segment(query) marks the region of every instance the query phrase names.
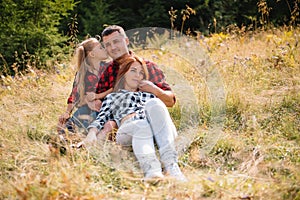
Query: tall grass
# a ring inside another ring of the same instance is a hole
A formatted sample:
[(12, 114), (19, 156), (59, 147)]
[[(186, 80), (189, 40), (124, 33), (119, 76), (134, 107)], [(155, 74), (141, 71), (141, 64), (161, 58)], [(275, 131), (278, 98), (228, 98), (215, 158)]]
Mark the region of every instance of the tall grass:
[[(189, 180), (187, 183), (178, 183), (168, 179), (158, 182), (147, 183), (141, 180), (141, 175), (131, 154), (110, 144), (88, 151), (84, 149), (77, 150), (65, 145), (66, 151), (61, 152), (58, 148), (61, 144), (55, 140), (55, 128), (59, 115), (65, 109), (67, 97), (71, 89), (74, 72), (67, 62), (56, 67), (57, 73), (46, 73), (33, 69), (27, 74), (14, 77), (1, 77), (0, 99), (0, 146), (1, 158), (0, 199), (145, 199), (300, 199), (300, 175), (299, 171), (300, 159), (299, 137), (300, 127), (300, 52), (299, 47), (300, 29), (281, 29), (242, 33), (238, 30), (231, 34), (214, 34), (210, 37), (201, 37), (197, 42), (205, 48), (214, 66), (218, 69), (223, 81), (226, 94), (226, 115), (221, 137), (206, 156), (200, 156), (206, 131), (210, 126), (209, 121), (210, 110), (207, 99), (208, 91), (201, 77), (193, 76), (193, 67), (175, 58), (170, 62), (170, 56), (158, 51), (143, 54), (156, 62), (166, 63), (182, 72), (182, 76), (196, 92), (196, 96), (201, 112), (200, 129), (189, 147), (180, 157), (181, 168)], [(180, 118), (181, 108), (177, 105), (170, 110), (175, 121)], [(110, 159), (113, 161), (117, 165), (110, 165)], [(71, 137), (69, 142), (75, 141)]]

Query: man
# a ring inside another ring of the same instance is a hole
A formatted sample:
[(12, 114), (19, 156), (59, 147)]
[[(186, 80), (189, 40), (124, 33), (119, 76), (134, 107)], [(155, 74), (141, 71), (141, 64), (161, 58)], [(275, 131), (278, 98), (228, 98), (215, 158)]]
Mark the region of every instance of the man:
[[(97, 93), (100, 93), (109, 89), (113, 86), (116, 76), (119, 70), (120, 65), (124, 59), (124, 57), (129, 56), (134, 53), (129, 51), (128, 47), (129, 43), (129, 40), (123, 28), (119, 26), (113, 25), (106, 28), (102, 33), (103, 42), (104, 46), (108, 54), (114, 61), (109, 65), (107, 69), (101, 77), (99, 83), (99, 85)], [(155, 63), (149, 61), (145, 61), (149, 72), (149, 81), (145, 81), (140, 85), (139, 90), (152, 93), (157, 97), (163, 101), (168, 107), (172, 107), (175, 103), (175, 96), (171, 90), (170, 86), (166, 83), (164, 74), (156, 65)]]
[[(104, 29), (102, 33), (103, 44), (108, 54), (113, 60), (112, 62), (103, 73), (99, 80), (99, 82), (96, 93), (99, 94), (103, 92), (108, 90), (113, 87), (121, 64), (127, 57), (133, 55), (133, 52), (129, 51), (128, 47), (129, 43), (129, 40), (123, 28), (119, 26), (115, 25), (111, 25)], [(141, 82), (139, 86), (140, 91), (148, 92), (153, 94), (163, 102), (164, 102), (167, 107), (171, 107), (175, 104), (176, 98), (169, 85), (165, 80), (165, 77), (163, 73), (157, 66), (155, 63), (149, 61), (145, 61), (148, 69), (149, 75), (149, 80)], [(102, 130), (101, 135), (99, 130), (95, 128), (90, 128), (87, 136), (84, 142), (92, 142), (97, 140), (97, 135), (101, 138), (105, 137), (106, 133), (111, 132), (113, 128), (116, 128), (116, 124), (112, 121), (107, 123)], [(97, 95), (95, 97), (97, 100)]]

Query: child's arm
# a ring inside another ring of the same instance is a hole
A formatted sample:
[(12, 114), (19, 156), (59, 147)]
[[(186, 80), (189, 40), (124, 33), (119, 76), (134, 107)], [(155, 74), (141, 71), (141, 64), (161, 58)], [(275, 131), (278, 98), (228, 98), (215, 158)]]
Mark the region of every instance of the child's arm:
[(96, 95), (96, 99), (103, 99), (104, 98), (113, 91), (113, 88), (110, 88), (110, 89), (104, 92), (97, 94)]
[(93, 92), (87, 92), (86, 99), (88, 101), (93, 101), (99, 99), (103, 99), (109, 94), (113, 91), (113, 88), (110, 88), (110, 89), (104, 92), (97, 94)]
[(69, 103), (67, 107), (66, 112), (62, 114), (59, 118), (59, 122), (62, 124), (63, 124), (65, 123), (68, 118), (69, 120), (72, 111), (74, 107), (74, 104), (70, 103)]

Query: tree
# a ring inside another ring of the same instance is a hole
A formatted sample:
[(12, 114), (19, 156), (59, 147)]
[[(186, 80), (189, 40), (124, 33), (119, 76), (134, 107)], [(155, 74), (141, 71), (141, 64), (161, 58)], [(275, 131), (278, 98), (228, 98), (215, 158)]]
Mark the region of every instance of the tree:
[(100, 0), (93, 0), (91, 1), (87, 0), (84, 0), (80, 1), (76, 10), (78, 14), (79, 28), (79, 35), (83, 37), (87, 35), (95, 36), (96, 35), (100, 35), (105, 25), (110, 24), (117, 24), (121, 21), (117, 19), (117, 14), (111, 9), (112, 5), (110, 1)]
[[(34, 67), (40, 68), (45, 66), (46, 61), (50, 58), (56, 58), (59, 53), (63, 50), (63, 45), (67, 38), (60, 34), (57, 27), (60, 23), (60, 19), (68, 15), (68, 10), (72, 10), (74, 6), (73, 0), (23, 0), (4, 0), (0, 2), (0, 16), (1, 20), (0, 27), (1, 30), (0, 35), (0, 47), (1, 51), (0, 54), (1, 58), (0, 63), (0, 72), (6, 74), (13, 74), (17, 71), (22, 71), (26, 69), (28, 64), (34, 65)], [(12, 67), (13, 64), (14, 70)]]

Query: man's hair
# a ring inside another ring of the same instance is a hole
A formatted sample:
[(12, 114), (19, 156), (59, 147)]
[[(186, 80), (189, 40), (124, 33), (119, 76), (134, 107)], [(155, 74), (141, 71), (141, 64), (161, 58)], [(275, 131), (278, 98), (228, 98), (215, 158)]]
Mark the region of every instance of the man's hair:
[(107, 27), (103, 30), (101, 35), (103, 36), (101, 37), (107, 36), (115, 32), (118, 32), (122, 35), (126, 37), (127, 37), (125, 32), (123, 28), (121, 26), (115, 25), (111, 25)]

